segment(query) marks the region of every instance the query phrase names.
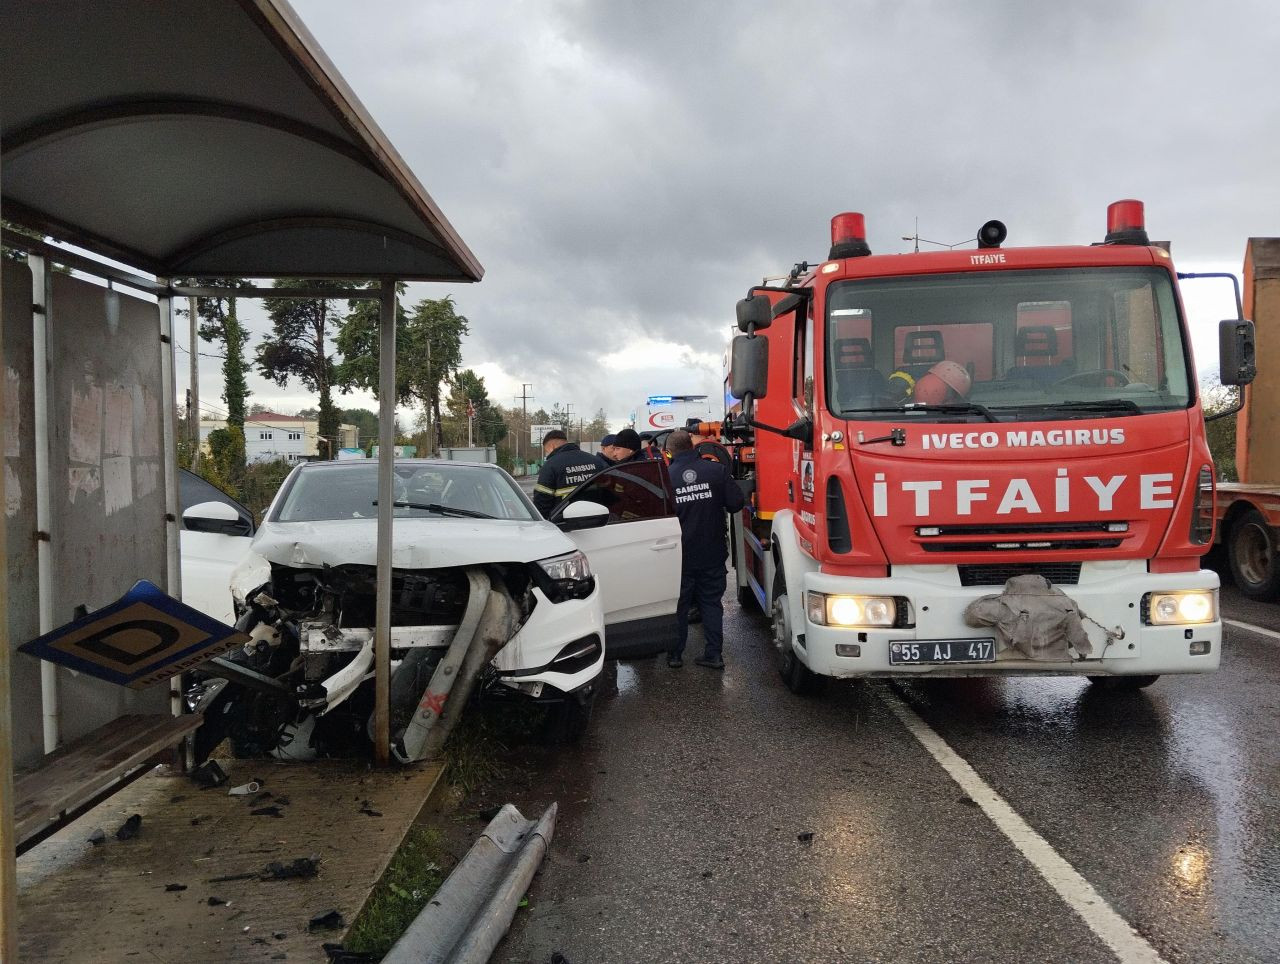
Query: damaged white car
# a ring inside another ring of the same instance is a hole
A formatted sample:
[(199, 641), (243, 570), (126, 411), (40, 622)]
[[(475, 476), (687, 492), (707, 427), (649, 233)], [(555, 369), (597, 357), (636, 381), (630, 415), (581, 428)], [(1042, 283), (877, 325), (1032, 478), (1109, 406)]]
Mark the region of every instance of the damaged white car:
[[(679, 529), (669, 482), (661, 462), (639, 471), (609, 470), (571, 494), (552, 521), (544, 520), (511, 477), (495, 465), (406, 459), (395, 464), (391, 628), (392, 665), (391, 700), (393, 750), (402, 761), (432, 756), (450, 727), (432, 727), (446, 706), (462, 706), (474, 687), (486, 694), (548, 702), (561, 737), (574, 740), (586, 726), (604, 658), (607, 623), (611, 656), (641, 656), (665, 650), (673, 630), (680, 569)], [(238, 626), (253, 642), (208, 666), (188, 691), (188, 703), (205, 712), (206, 723), (197, 734), (197, 756), (202, 758), (226, 737), (237, 755), (271, 754), (297, 759), (367, 750), (371, 725), (376, 582), (377, 463), (356, 461), (299, 465), (285, 482), (230, 580)], [(197, 505), (183, 515), (188, 530), (216, 529), (216, 512), (204, 523)], [(461, 693), (439, 683), (460, 680)]]

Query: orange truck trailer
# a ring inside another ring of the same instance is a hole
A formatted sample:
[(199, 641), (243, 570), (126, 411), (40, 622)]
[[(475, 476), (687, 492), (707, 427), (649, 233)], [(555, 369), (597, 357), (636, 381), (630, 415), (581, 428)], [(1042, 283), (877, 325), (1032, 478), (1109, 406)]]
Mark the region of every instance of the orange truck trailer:
[[(1277, 559), (1277, 548), (1280, 544), (1280, 406), (1276, 405), (1280, 394), (1279, 368), (1264, 366), (1259, 381), (1243, 389), (1242, 408), (1238, 417), (1236, 441), (1236, 467), (1240, 482), (1220, 482), (1216, 508), (1218, 522), (1216, 533), (1237, 587), (1252, 599), (1275, 600), (1280, 594), (1280, 563)], [(1258, 350), (1265, 359), (1280, 353), (1280, 238), (1251, 238), (1247, 245), (1244, 267), (1244, 314), (1257, 322), (1260, 335)]]
[[(730, 526), (739, 600), (770, 615), (780, 673), (800, 693), (831, 677), (1070, 674), (1120, 689), (1147, 686), (1161, 674), (1210, 672), (1220, 665), (1219, 577), (1199, 564), (1213, 539), (1215, 485), (1178, 278), (1167, 250), (1147, 240), (1142, 203), (1128, 199), (1109, 206), (1103, 242), (1078, 246), (1006, 248), (1004, 225), (990, 221), (978, 232), (976, 249), (889, 255), (871, 254), (860, 213), (834, 217), (830, 257), (819, 265), (799, 264), (782, 284), (755, 286), (738, 305), (738, 329), (730, 351), (723, 436), (736, 475), (751, 497)], [(1219, 324), (1223, 383), (1246, 384), (1252, 377), (1253, 324), (1239, 317)]]

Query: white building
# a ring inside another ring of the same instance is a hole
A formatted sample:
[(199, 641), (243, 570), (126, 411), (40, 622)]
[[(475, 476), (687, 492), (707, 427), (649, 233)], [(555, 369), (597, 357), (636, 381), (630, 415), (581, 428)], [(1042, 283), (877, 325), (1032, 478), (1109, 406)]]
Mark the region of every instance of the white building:
[[(285, 461), (291, 464), (310, 459), (328, 457), (328, 445), (319, 437), (317, 420), (270, 412), (261, 412), (246, 416), (245, 427), (246, 462), (250, 464), (274, 461)], [(358, 426), (341, 423), (336, 448), (354, 447), (358, 445)], [(226, 420), (201, 420), (200, 435), (202, 448), (208, 452), (207, 440), (210, 432), (226, 427)]]

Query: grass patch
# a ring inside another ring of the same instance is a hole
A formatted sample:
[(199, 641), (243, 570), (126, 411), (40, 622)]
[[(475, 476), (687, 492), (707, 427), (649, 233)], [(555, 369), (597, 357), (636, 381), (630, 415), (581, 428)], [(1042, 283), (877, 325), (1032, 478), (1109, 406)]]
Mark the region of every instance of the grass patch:
[(447, 761), (446, 778), (450, 784), (467, 794), (500, 776), (505, 771), (499, 759), (509, 746), (527, 741), (536, 734), (545, 717), (545, 709), (532, 704), (514, 701), (473, 707), (458, 723), (443, 751)]
[(444, 850), (439, 832), (431, 827), (415, 825), (410, 830), (350, 930), (344, 943), (344, 949), (381, 956), (386, 954), (438, 889), (447, 875), (451, 859)]

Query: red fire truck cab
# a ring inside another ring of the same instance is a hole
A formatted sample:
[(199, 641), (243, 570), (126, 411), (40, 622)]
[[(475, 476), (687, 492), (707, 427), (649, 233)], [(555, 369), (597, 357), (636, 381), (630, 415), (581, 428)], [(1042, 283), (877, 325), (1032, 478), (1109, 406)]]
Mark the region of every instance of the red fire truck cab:
[[(1147, 242), (1140, 201), (1112, 204), (1104, 244), (1006, 249), (1004, 225), (991, 221), (979, 232), (977, 249), (876, 256), (868, 248), (861, 214), (835, 216), (830, 257), (819, 266), (798, 265), (784, 284), (757, 286), (740, 303), (726, 392), (725, 439), (733, 453), (734, 473), (751, 492), (747, 509), (731, 523), (739, 599), (770, 614), (781, 673), (793, 690), (808, 690), (824, 677), (1075, 674), (1126, 689), (1147, 685), (1161, 674), (1207, 672), (1220, 665), (1219, 577), (1199, 564), (1213, 536), (1214, 480), (1177, 280), (1168, 252)], [(1011, 621), (1041, 619), (1037, 599), (1027, 608), (1018, 576), (1045, 576), (1054, 607), (1074, 609), (1088, 638), (1040, 649), (1010, 644)], [(1226, 360), (1249, 350), (1252, 325), (1239, 319), (1221, 324), (1224, 382), (1234, 377)], [(972, 605), (987, 596), (1005, 608), (1004, 627), (976, 622)]]

